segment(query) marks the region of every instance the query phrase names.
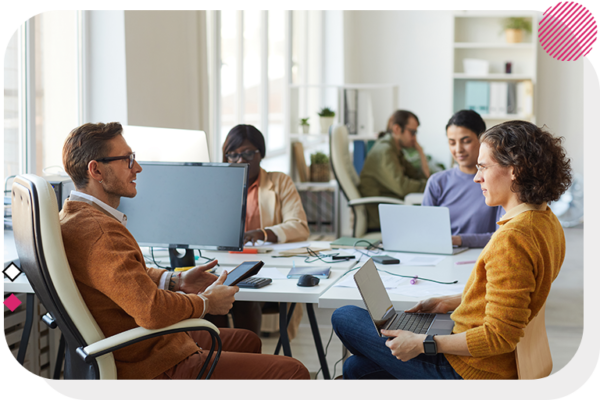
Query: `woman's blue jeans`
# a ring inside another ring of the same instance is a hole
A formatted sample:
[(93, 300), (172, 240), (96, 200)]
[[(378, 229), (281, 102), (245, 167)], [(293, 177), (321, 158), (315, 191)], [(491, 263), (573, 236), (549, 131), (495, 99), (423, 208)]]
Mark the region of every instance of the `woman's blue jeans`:
[(386, 338), (380, 337), (367, 311), (355, 306), (345, 306), (332, 313), (332, 325), (337, 335), (345, 346), (353, 355), (346, 360), (343, 366), (343, 379), (462, 379), (454, 370), (442, 353), (435, 356), (427, 356), (422, 354), (406, 362), (401, 361), (391, 354), (390, 350), (385, 344)]

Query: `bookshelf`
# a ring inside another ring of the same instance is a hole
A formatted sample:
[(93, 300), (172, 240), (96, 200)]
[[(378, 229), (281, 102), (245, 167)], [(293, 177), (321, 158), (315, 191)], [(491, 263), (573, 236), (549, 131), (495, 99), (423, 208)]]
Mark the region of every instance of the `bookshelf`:
[[(470, 82), (505, 83), (513, 90), (518, 86), (531, 88), (532, 83), (533, 90), (526, 90), (528, 99), (519, 98), (523, 104), (527, 101), (531, 102), (531, 107), (520, 107), (512, 113), (505, 112), (482, 112), (478, 110), (489, 127), (511, 119), (522, 119), (535, 123), (536, 115), (535, 109), (536, 105), (537, 59), (537, 26), (539, 17), (537, 12), (513, 11), (486, 12), (461, 11), (454, 13), (453, 28), (453, 70), (452, 76), (453, 90), (452, 113), (468, 107), (467, 93)], [(532, 28), (531, 34), (525, 32), (522, 43), (507, 43), (502, 27), (503, 20), (510, 17), (524, 17), (531, 20)], [(467, 73), (464, 68), (464, 59), (486, 60), (489, 64), (489, 71), (483, 74)], [(512, 73), (505, 73), (505, 62), (512, 62)], [(493, 90), (497, 90), (498, 85), (496, 83)]]
[[(384, 121), (373, 121), (372, 105), (384, 103), (389, 109), (390, 116), (398, 107), (399, 84), (346, 84), (340, 85), (320, 84), (289, 84), (289, 106), (287, 114), (289, 130), (290, 147), (296, 142), (301, 142), (304, 148), (306, 160), (310, 160), (310, 154), (319, 151), (329, 154), (329, 138), (328, 133), (321, 133), (317, 111), (325, 105), (331, 108), (336, 112), (334, 123), (347, 123), (353, 117), (353, 121), (357, 126), (353, 135), (349, 128), (351, 145), (354, 140), (374, 140), (383, 128)], [(310, 128), (309, 133), (300, 133), (299, 120), (307, 117), (309, 118)], [(298, 182), (298, 176), (293, 156), (290, 160), (290, 169), (293, 180)], [(349, 110), (349, 102), (347, 98), (350, 94), (354, 95), (354, 110)], [(350, 149), (352, 153), (352, 144)]]
[[(338, 183), (333, 179), (328, 182), (301, 182), (296, 163), (295, 143), (302, 143), (305, 162), (310, 165), (310, 155), (317, 151), (329, 154), (329, 133), (322, 133), (317, 113), (320, 108), (327, 106), (336, 112), (334, 123), (347, 123), (353, 118), (356, 134), (349, 134), (349, 151), (352, 158), (354, 140), (375, 140), (387, 121), (374, 121), (372, 107), (387, 108), (390, 116), (399, 107), (399, 84), (345, 84), (341, 85), (325, 84), (290, 84), (285, 118), (290, 151), (290, 175), (294, 181), (302, 199), (312, 233), (332, 233), (338, 238), (343, 229), (348, 229), (342, 221), (351, 221), (345, 197), (339, 195)], [(308, 117), (310, 125), (309, 133), (300, 133), (299, 120)], [(348, 99), (350, 93), (354, 95), (354, 114), (351, 113), (352, 101)]]

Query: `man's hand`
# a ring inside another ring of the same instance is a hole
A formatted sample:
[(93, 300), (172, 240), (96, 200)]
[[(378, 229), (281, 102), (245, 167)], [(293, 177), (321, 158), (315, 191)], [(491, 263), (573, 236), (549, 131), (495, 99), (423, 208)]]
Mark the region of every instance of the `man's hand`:
[(213, 260), (206, 264), (197, 266), (182, 273), (180, 286), (177, 288), (185, 293), (191, 294), (202, 293), (213, 283), (218, 279), (214, 274), (207, 272), (218, 264), (218, 260)]
[(414, 358), (423, 352), (423, 342), (427, 335), (412, 333), (414, 332), (399, 330), (386, 330), (382, 329), (381, 333), (386, 336), (391, 336), (395, 337), (387, 340), (385, 344), (390, 349), (392, 354), (399, 360), (405, 362)]
[(224, 270), (220, 277), (203, 292), (202, 294), (208, 298), (208, 310), (205, 312), (214, 315), (226, 315), (232, 307), (233, 303), (235, 300), (234, 296), (239, 291), (239, 287), (235, 286), (224, 286), (223, 283), (227, 277), (227, 272)]
[(404, 312), (411, 313), (417, 312), (424, 313), (446, 313), (450, 311), (454, 311), (460, 304), (461, 300), (461, 295), (453, 295), (449, 296), (446, 296), (430, 298), (425, 300), (419, 301), (415, 306), (409, 309)]

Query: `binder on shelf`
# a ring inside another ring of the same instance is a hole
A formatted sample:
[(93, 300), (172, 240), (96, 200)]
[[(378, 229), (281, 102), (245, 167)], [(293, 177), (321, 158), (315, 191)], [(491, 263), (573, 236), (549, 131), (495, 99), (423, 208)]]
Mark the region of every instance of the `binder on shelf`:
[(359, 176), (361, 172), (366, 158), (367, 151), (365, 142), (362, 140), (354, 140), (353, 149), (354, 147), (353, 156), (353, 160), (354, 168)]
[(491, 82), (490, 85), (489, 115), (505, 115), (507, 112), (507, 105), (508, 89), (507, 82)]
[(467, 81), (465, 89), (465, 108), (473, 110), (481, 114), (489, 114), (490, 86), (489, 82), (476, 81)]
[(357, 133), (360, 135), (367, 135), (371, 134), (374, 130), (374, 122), (372, 105), (371, 96), (369, 92), (363, 91), (359, 91), (357, 100), (358, 104), (357, 109)]
[(526, 81), (518, 82), (516, 86), (517, 109), (517, 113), (523, 117), (528, 118), (533, 115), (533, 83), (528, 80)]
[(516, 114), (517, 112), (517, 108), (516, 87), (516, 83), (514, 82), (510, 82), (508, 83), (507, 92), (507, 108), (506, 113), (509, 114)]
[(344, 113), (343, 115), (344, 119), (343, 121), (347, 128), (349, 135), (356, 135), (358, 132), (358, 89), (344, 89)]
[(308, 182), (308, 169), (305, 158), (304, 154), (304, 150), (303, 146), (301, 142), (295, 142), (292, 144), (293, 148), (293, 152), (295, 160), (296, 167), (298, 172), (299, 178), (301, 182)]

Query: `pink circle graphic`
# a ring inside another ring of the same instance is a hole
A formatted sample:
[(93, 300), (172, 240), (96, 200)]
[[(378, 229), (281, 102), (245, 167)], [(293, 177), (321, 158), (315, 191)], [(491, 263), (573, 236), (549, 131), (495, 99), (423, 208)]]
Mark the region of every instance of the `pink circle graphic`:
[(577, 3), (571, 2), (561, 2), (547, 9), (544, 13), (538, 27), (538, 36), (541, 45), (548, 55), (560, 61), (574, 61), (587, 55), (592, 49), (592, 44), (596, 41), (597, 31), (597, 25), (595, 19), (589, 10)]

